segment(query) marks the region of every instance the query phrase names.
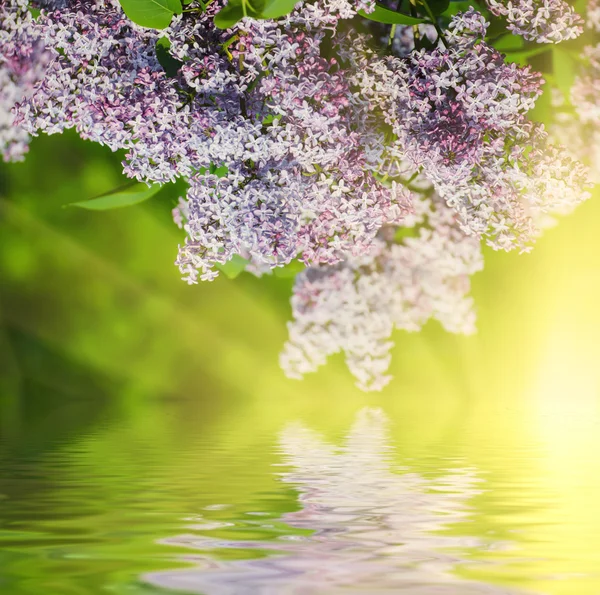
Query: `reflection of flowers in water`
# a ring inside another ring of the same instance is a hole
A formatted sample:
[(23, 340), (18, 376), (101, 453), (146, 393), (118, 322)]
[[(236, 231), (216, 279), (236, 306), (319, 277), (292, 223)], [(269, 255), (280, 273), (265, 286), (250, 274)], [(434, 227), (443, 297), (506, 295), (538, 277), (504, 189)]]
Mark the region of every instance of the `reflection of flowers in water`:
[(261, 559), (220, 561), (207, 555), (193, 557), (201, 564), (197, 568), (155, 573), (146, 576), (145, 580), (160, 586), (211, 595), (266, 594), (329, 594), (350, 591), (367, 595), (385, 592), (407, 592), (415, 595), (505, 593), (510, 592), (500, 587), (462, 580), (451, 574), (452, 569), (467, 560), (460, 557), (459, 549), (498, 546), (473, 538), (439, 534), (442, 529), (469, 516), (468, 499), (478, 493), (476, 472), (469, 468), (448, 470), (446, 475), (432, 479), (402, 469), (393, 473), (386, 416), (379, 410), (365, 408), (359, 414), (342, 448), (327, 444), (319, 435), (299, 424), (289, 426), (281, 434), (281, 451), (292, 470), (281, 473), (282, 481), (293, 485), (299, 492), (300, 510), (284, 514), (280, 520), (290, 527), (315, 531), (307, 536), (289, 535), (274, 541), (232, 541), (187, 535), (166, 539), (165, 543), (203, 550), (229, 548), (268, 551), (269, 555)]

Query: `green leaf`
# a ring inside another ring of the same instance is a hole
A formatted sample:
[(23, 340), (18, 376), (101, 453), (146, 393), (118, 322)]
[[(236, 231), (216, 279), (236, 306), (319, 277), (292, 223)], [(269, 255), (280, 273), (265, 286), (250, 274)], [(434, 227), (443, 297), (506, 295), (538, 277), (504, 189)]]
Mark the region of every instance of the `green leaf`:
[(434, 15), (440, 15), (444, 13), (448, 9), (450, 4), (450, 0), (418, 0), (419, 4), (423, 5), (427, 4)]
[(517, 35), (509, 34), (504, 35), (498, 40), (492, 44), (494, 48), (501, 52), (509, 52), (523, 49), (524, 45), (524, 41), (522, 37)]
[(228, 173), (229, 172), (228, 167), (224, 165), (222, 166), (218, 166), (214, 164), (211, 163), (211, 164), (208, 170), (209, 173), (215, 175), (220, 178), (221, 178), (225, 177)]
[(95, 198), (88, 200), (79, 202), (71, 203), (65, 206), (73, 206), (91, 210), (106, 210), (134, 205), (142, 202), (148, 199), (157, 193), (162, 188), (158, 184), (148, 187), (145, 183), (132, 182), (115, 190)]
[(265, 5), (265, 0), (228, 0), (227, 5), (222, 8), (214, 17), (214, 25), (221, 29), (228, 29), (232, 27), (243, 18), (247, 16), (255, 18), (261, 18), (262, 11)]
[(243, 18), (247, 16), (257, 19), (277, 19), (288, 14), (292, 11), (299, 0), (229, 0), (226, 6), (221, 9), (214, 17), (214, 22), (217, 27), (221, 29), (228, 29), (232, 27)]
[(472, 7), (472, 2), (461, 0), (452, 0), (449, 5), (447, 9), (444, 11), (443, 15), (447, 17), (453, 16), (461, 12), (466, 12), (471, 5)]
[(232, 27), (244, 17), (244, 13), (241, 5), (239, 4), (229, 3), (216, 14), (214, 18), (214, 23), (217, 28), (224, 29), (228, 29)]
[(180, 0), (119, 0), (124, 12), (134, 23), (147, 28), (161, 29), (168, 26), (174, 14), (181, 14), (182, 10), (182, 6)]
[(167, 37), (162, 37), (157, 42), (155, 48), (157, 58), (168, 77), (173, 78), (177, 76), (179, 70), (183, 63), (177, 60), (169, 53), (170, 43)]
[(506, 57), (506, 62), (513, 62), (523, 66), (527, 65), (529, 58), (551, 51), (551, 49), (546, 45), (537, 45), (536, 47), (530, 48), (525, 48), (513, 51), (507, 50), (503, 51)]
[(262, 123), (263, 126), (268, 126), (272, 125), (275, 121), (276, 120), (280, 120), (282, 116), (279, 114), (269, 114), (263, 118)]
[(294, 277), (299, 273), (303, 271), (306, 267), (300, 260), (294, 260), (285, 266), (273, 269), (273, 273), (276, 277), (283, 278), (290, 278)]
[(398, 244), (402, 244), (406, 239), (419, 237), (421, 230), (417, 227), (399, 227), (396, 231), (394, 235), (394, 243)]
[(362, 17), (379, 23), (390, 24), (411, 25), (426, 22), (422, 19), (413, 17), (390, 10), (381, 6), (377, 5), (374, 11), (368, 14), (362, 10), (358, 12)]
[(242, 273), (245, 269), (249, 262), (249, 261), (238, 255), (234, 255), (231, 259), (224, 264), (215, 263), (215, 267), (220, 270), (224, 275), (230, 279), (234, 279)]
[(292, 12), (299, 0), (266, 0), (264, 7), (261, 13), (261, 18), (266, 19), (276, 19), (284, 16)]
[[(547, 80), (543, 87), (543, 92), (537, 100), (533, 109), (528, 112), (528, 118), (534, 121), (541, 122), (548, 121), (552, 116), (554, 109), (552, 105), (551, 94), (551, 82)], [(549, 78), (545, 74), (543, 78)]]

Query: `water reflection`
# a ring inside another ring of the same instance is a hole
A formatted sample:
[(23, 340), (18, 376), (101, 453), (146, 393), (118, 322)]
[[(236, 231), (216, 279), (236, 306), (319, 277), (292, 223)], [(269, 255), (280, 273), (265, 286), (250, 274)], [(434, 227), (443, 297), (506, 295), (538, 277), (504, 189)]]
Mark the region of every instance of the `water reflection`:
[[(198, 565), (189, 569), (148, 574), (143, 579), (157, 586), (209, 595), (278, 594), (332, 594), (349, 591), (372, 595), (385, 592), (405, 592), (417, 595), (514, 593), (504, 588), (460, 579), (451, 573), (458, 566), (468, 563), (467, 552), (473, 548), (478, 550), (506, 548), (508, 543), (486, 541), (474, 537), (451, 535), (447, 530), (472, 516), (468, 501), (481, 491), (481, 482), (474, 468), (460, 466), (458, 461), (448, 461), (448, 468), (430, 478), (395, 465), (388, 430), (388, 418), (381, 409), (364, 408), (359, 413), (341, 448), (328, 443), (318, 434), (299, 423), (289, 425), (281, 432), (279, 444), (285, 467), (277, 473), (281, 481), (298, 490), (299, 510), (285, 513), (279, 519), (285, 526), (280, 538), (272, 541), (218, 539), (207, 535), (189, 534), (166, 539), (161, 542), (203, 552), (185, 557)], [(229, 550), (245, 551), (243, 560), (222, 553)], [(217, 523), (193, 527), (208, 532), (219, 528)], [(248, 560), (248, 551), (255, 551), (257, 557)]]

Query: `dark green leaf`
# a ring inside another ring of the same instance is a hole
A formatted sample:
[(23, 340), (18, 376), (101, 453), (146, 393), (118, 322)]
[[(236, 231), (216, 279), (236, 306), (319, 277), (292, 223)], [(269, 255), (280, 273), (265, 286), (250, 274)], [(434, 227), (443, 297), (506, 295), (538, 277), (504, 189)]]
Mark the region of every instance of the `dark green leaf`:
[(390, 10), (381, 6), (377, 5), (374, 11), (368, 14), (361, 10), (359, 14), (365, 18), (379, 23), (390, 24), (410, 25), (424, 23), (423, 19), (413, 17)]
[(232, 27), (244, 17), (242, 5), (229, 3), (216, 14), (214, 18), (214, 22), (215, 26), (221, 29), (228, 29)]
[(161, 185), (153, 185), (149, 187), (145, 183), (133, 182), (101, 196), (89, 200), (72, 203), (66, 206), (73, 206), (93, 210), (106, 210), (134, 205), (142, 202), (148, 199), (154, 195), (161, 189)]
[(220, 10), (214, 17), (214, 22), (217, 27), (221, 29), (228, 29), (235, 25), (238, 21), (247, 16), (255, 18), (260, 18), (265, 4), (265, 0), (228, 0), (227, 5)]
[(444, 16), (450, 17), (455, 15), (461, 12), (466, 12), (472, 4), (471, 2), (463, 0), (452, 0), (448, 7), (444, 12)]
[(249, 261), (238, 255), (234, 255), (231, 259), (224, 264), (215, 263), (215, 267), (220, 270), (224, 275), (230, 279), (234, 279), (242, 273), (245, 269), (249, 262)]
[(418, 0), (419, 4), (423, 5), (427, 4), (434, 15), (440, 15), (445, 12), (448, 8), (450, 4), (450, 0)]
[(546, 45), (538, 45), (535, 47), (511, 51), (506, 49), (502, 52), (506, 54), (506, 61), (516, 63), (520, 65), (525, 65), (528, 63), (528, 59), (550, 51), (552, 50)]
[(169, 53), (170, 43), (166, 37), (162, 37), (157, 41), (155, 49), (157, 58), (168, 77), (173, 78), (177, 76), (179, 70), (182, 65), (182, 63), (177, 60)]
[(168, 26), (174, 14), (181, 14), (182, 10), (182, 6), (180, 0), (119, 0), (124, 12), (133, 22), (144, 27), (159, 29), (164, 28)]

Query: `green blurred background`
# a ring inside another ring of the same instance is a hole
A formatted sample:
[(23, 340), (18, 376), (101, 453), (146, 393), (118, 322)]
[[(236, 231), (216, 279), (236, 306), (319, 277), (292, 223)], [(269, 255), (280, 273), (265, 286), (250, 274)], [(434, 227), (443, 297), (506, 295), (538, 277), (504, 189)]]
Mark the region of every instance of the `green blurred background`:
[[(478, 334), (470, 338), (449, 335), (433, 322), (419, 334), (395, 333), (391, 384), (379, 395), (358, 391), (340, 356), (301, 382), (286, 379), (278, 366), (278, 354), (286, 339), (292, 279), (248, 275), (188, 287), (173, 264), (182, 234), (169, 215), (182, 188), (168, 186), (142, 205), (98, 213), (64, 206), (106, 192), (122, 183), (121, 156), (69, 135), (35, 139), (25, 163), (0, 166), (0, 395), (2, 475), (0, 493), (9, 505), (0, 532), (8, 574), (0, 578), (9, 593), (61, 594), (96, 592), (102, 574), (117, 593), (155, 593), (133, 582), (131, 576), (165, 565), (165, 548), (150, 544), (173, 528), (154, 517), (138, 536), (133, 528), (119, 547), (113, 538), (109, 552), (81, 536), (123, 526), (122, 513), (137, 493), (147, 494), (148, 507), (176, 519), (198, 507), (229, 501), (249, 511), (274, 490), (280, 490), (273, 514), (294, 508), (295, 492), (279, 487), (269, 467), (278, 460), (272, 447), (286, 422), (300, 420), (333, 441), (340, 440), (362, 406), (381, 407), (391, 419), (400, 458), (420, 457), (420, 473), (434, 473), (426, 457), (458, 457), (481, 470), (491, 490), (475, 501), (474, 533), (522, 533), (518, 558), (504, 552), (472, 552), (469, 556), (496, 562), (470, 568), (464, 576), (552, 593), (599, 593), (600, 543), (600, 364), (600, 199), (590, 200), (544, 235), (530, 255), (485, 253), (486, 269), (474, 278), (473, 291), (478, 313)], [(74, 546), (103, 564), (76, 574), (73, 560), (46, 554)], [(92, 478), (82, 499), (56, 498), (72, 480), (72, 468)], [(177, 495), (144, 485), (145, 469), (161, 467), (161, 479), (179, 486)], [(72, 525), (74, 509), (81, 511), (80, 533)], [(59, 524), (65, 514), (72, 524)]]

